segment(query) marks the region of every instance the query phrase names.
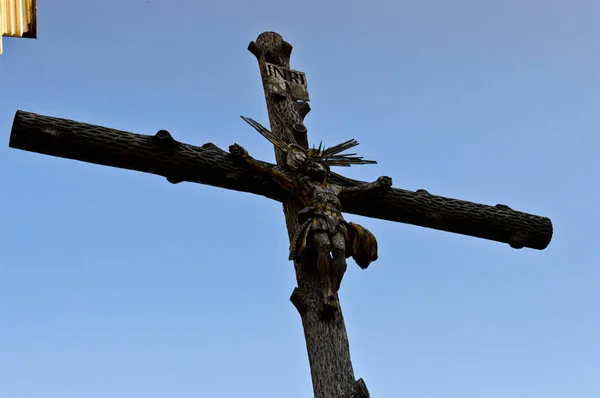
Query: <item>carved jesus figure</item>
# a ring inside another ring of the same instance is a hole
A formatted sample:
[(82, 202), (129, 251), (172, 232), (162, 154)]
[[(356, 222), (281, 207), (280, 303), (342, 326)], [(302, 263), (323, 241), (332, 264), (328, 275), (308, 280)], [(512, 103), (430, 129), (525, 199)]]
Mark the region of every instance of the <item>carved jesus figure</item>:
[(347, 222), (343, 219), (340, 198), (362, 194), (391, 187), (392, 181), (390, 177), (382, 176), (374, 182), (352, 187), (344, 187), (328, 182), (331, 173), (329, 164), (342, 165), (376, 163), (347, 155), (336, 155), (341, 151), (358, 144), (354, 139), (325, 150), (318, 149), (304, 150), (294, 143), (290, 144), (276, 140), (272, 133), (251, 119), (243, 119), (287, 153), (286, 172), (272, 167), (268, 167), (252, 158), (244, 148), (236, 144), (229, 147), (230, 153), (250, 168), (272, 179), (298, 199), (304, 207), (297, 216), (301, 228), (292, 241), (290, 249), (290, 260), (301, 262), (305, 254), (312, 251), (315, 256), (325, 304), (331, 306), (336, 302), (336, 295), (347, 267), (346, 258), (353, 257), (359, 266), (364, 269), (373, 261), (377, 260), (377, 243), (374, 236), (366, 229), (356, 224)]

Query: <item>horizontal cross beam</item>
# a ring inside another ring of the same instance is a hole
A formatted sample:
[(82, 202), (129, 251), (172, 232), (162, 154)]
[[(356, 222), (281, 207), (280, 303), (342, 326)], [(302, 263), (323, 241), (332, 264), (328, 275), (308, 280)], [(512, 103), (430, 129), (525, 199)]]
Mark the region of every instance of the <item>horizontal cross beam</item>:
[[(17, 111), (12, 128), (9, 146), (18, 149), (108, 166), (150, 173), (166, 177), (172, 183), (187, 181), (261, 195), (277, 201), (283, 201), (289, 195), (272, 181), (243, 168), (225, 151), (210, 142), (200, 147), (178, 142), (164, 129), (153, 136), (136, 134), (119, 130), (21, 111)], [(541, 250), (547, 247), (552, 237), (553, 230), (551, 219), (513, 210), (504, 205), (491, 206), (433, 195), (423, 190), (411, 191), (394, 188), (388, 191), (345, 199), (342, 203), (343, 212), (369, 217), (404, 223), (506, 243), (515, 248), (527, 247)], [(358, 185), (364, 182), (341, 178), (336, 183), (347, 186)]]

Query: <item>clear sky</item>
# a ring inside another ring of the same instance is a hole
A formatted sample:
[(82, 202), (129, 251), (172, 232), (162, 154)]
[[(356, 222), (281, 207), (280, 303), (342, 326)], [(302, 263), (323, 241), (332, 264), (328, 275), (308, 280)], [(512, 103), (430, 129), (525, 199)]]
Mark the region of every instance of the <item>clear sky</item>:
[(211, 142), (223, 148), (237, 141), (259, 159), (274, 161), (272, 146), (238, 118), (242, 114), (269, 123), (257, 63), (245, 47), (263, 31), (275, 30), (294, 46), (291, 66), (307, 73), (312, 110), (305, 120), (311, 141), (332, 144), (356, 137), (360, 154), (379, 163), (350, 169), (344, 174), (367, 181), (389, 174), (397, 187), (494, 205), (499, 203), (553, 219), (554, 239), (545, 251), (511, 249), (509, 245), (391, 222), (348, 216), (377, 234), (381, 258), (363, 272), (351, 261), (340, 292), (356, 377), (364, 378), (373, 397), (482, 398), (595, 398), (600, 396), (600, 257), (597, 247), (600, 155), (600, 4), (593, 0), (418, 1), (271, 1), (87, 0), (39, 1), (38, 40), (5, 38), (0, 63), (0, 236), (0, 398), (311, 397), (312, 387), (300, 317), (288, 299), (295, 285), (281, 205), (262, 197), (189, 183), (172, 185), (161, 177), (8, 149), (13, 114), (18, 109), (146, 134), (167, 128), (177, 140), (198, 145)]

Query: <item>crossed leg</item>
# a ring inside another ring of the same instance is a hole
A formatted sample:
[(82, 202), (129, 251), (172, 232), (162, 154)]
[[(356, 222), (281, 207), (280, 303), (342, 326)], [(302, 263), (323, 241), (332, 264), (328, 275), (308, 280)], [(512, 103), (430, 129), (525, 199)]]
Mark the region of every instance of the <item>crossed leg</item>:
[(341, 232), (337, 232), (331, 239), (331, 251), (333, 256), (333, 260), (331, 265), (332, 283), (331, 289), (335, 292), (339, 291), (341, 285), (342, 279), (347, 268), (346, 258), (345, 241), (343, 234)]
[(319, 275), (323, 297), (326, 302), (335, 301), (335, 292), (332, 288), (332, 274), (331, 270), (332, 262), (330, 254), (332, 247), (331, 242), (327, 233), (323, 231), (314, 232), (314, 241), (317, 253), (317, 268)]
[(317, 268), (319, 273), (323, 295), (326, 303), (333, 303), (335, 300), (336, 292), (339, 290), (343, 276), (347, 268), (345, 257), (345, 240), (342, 233), (338, 232), (330, 238), (326, 232), (315, 232), (314, 239), (317, 251)]

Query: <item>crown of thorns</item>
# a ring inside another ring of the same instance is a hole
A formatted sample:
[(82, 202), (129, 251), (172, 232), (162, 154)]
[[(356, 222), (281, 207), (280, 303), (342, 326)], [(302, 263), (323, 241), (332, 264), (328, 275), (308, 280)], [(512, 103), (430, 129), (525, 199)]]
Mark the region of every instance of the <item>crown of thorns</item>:
[(308, 162), (310, 158), (317, 158), (322, 161), (328, 166), (335, 166), (348, 167), (352, 165), (371, 164), (376, 164), (376, 161), (369, 160), (365, 160), (361, 157), (356, 156), (356, 153), (344, 154), (341, 153), (360, 144), (354, 139), (349, 140), (327, 148), (323, 148), (321, 142), (317, 148), (305, 149), (300, 146), (295, 139), (294, 135), (283, 121), (279, 114), (276, 113), (276, 118), (283, 128), (286, 141), (278, 137), (272, 132), (253, 119), (242, 116), (240, 117), (249, 124), (276, 147), (286, 153), (286, 165), (293, 171), (300, 169)]

